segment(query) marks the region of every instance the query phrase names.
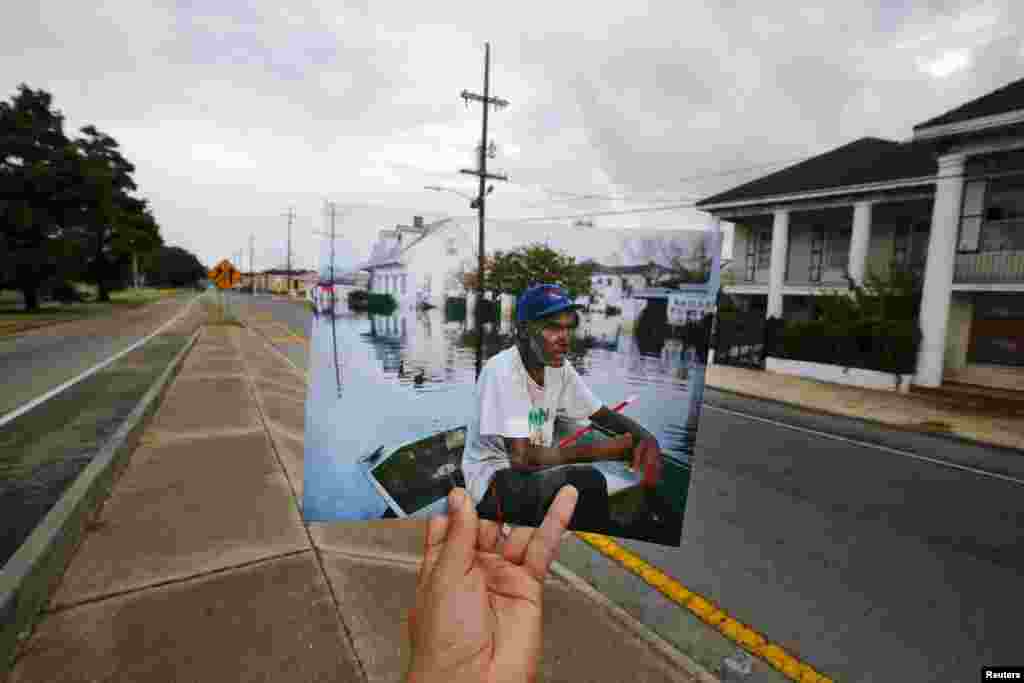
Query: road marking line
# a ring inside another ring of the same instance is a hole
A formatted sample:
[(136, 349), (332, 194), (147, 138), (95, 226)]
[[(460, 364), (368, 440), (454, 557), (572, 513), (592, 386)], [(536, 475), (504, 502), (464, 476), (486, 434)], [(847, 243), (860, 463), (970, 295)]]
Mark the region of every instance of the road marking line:
[(204, 295), (200, 294), (193, 298), (182, 310), (178, 315), (164, 323), (152, 333), (105, 360), (95, 365), (71, 379), (0, 417), (0, 427), (4, 426), (18, 417), (108, 366), (125, 355), (145, 344), (168, 327), (177, 322), (189, 311), (194, 303)]
[(775, 420), (715, 406), (705, 403), (703, 409), (709, 409), (795, 431), (809, 434), (862, 447), (878, 450), (892, 454), (931, 463), (935, 465), (972, 473), (978, 476), (993, 478), (1014, 484), (1024, 486), (1024, 479), (930, 457), (916, 453), (869, 442), (798, 426)]
[(764, 660), (791, 680), (800, 682), (833, 683), (831, 679), (789, 654), (779, 645), (771, 642), (755, 630), (733, 618), (711, 601), (688, 589), (676, 580), (604, 535), (576, 531), (576, 536), (601, 553), (627, 569), (675, 603), (691, 612), (704, 622), (741, 647)]

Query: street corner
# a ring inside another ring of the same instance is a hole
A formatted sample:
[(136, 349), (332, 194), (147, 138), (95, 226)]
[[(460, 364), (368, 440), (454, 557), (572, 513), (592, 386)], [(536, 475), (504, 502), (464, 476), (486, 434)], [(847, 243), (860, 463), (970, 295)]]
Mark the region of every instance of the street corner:
[(153, 679), (155, 671), (165, 680), (220, 681), (245, 680), (299, 680), (362, 681), (360, 666), (352, 652), (327, 585), (311, 551), (82, 605), (48, 615), (37, 628), (10, 676), (11, 683), (27, 683), (37, 681), (100, 680), (130, 683)]
[[(625, 628), (600, 605), (582, 593), (560, 582), (548, 582), (544, 589), (544, 623), (545, 643), (538, 673), (539, 680), (676, 681), (693, 682), (695, 678), (683, 672), (647, 641)], [(408, 660), (407, 628), (408, 607), (414, 601), (417, 565), (337, 554), (324, 553), (324, 566), (352, 635), (355, 648), (370, 680), (400, 680)]]
[(79, 548), (52, 601), (55, 609), (125, 592), (311, 548), (287, 481), (275, 459), (264, 433), (240, 437), (236, 436), (176, 441), (160, 446), (160, 452), (138, 466), (130, 465)]

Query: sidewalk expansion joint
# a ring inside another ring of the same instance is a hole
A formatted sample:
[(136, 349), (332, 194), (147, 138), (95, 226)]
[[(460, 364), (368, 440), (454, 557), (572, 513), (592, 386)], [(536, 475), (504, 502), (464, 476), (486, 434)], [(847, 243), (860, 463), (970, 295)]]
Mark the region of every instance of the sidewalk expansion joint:
[(184, 382), (195, 381), (204, 381), (228, 379), (243, 379), (244, 375), (241, 373), (233, 373), (227, 372), (225, 373), (214, 373), (192, 374), (187, 377), (183, 377)]
[[(302, 523), (302, 527), (306, 535), (322, 577), (329, 593), (335, 609), (335, 614), (345, 636), (345, 643), (358, 669), (362, 681), (369, 681), (369, 676), (365, 665), (355, 645), (355, 639), (351, 629), (343, 617), (339, 599), (325, 567), (322, 555), (307, 524)], [(254, 402), (265, 432), (280, 468), (289, 486), (292, 502), (299, 516), (302, 522), (302, 511), (295, 485), (290, 476), (277, 446), (269, 420), (264, 411), (255, 382), (249, 369), (248, 360), (242, 359), (250, 395)], [(251, 334), (251, 330), (246, 326), (245, 331)]]
[(312, 553), (315, 549), (311, 547), (298, 550), (293, 550), (271, 555), (240, 563), (218, 568), (149, 583), (139, 586), (92, 596), (81, 600), (67, 603), (62, 603), (55, 607), (47, 606), (43, 613), (47, 615), (55, 615), (71, 610), (117, 598), (131, 595), (228, 573), (297, 556), (306, 553)]
[(226, 428), (183, 432), (158, 429), (150, 429), (148, 434), (140, 441), (140, 445), (154, 447), (187, 441), (239, 436), (249, 436), (264, 431), (262, 425), (249, 428)]
[(262, 384), (267, 384), (284, 391), (289, 391), (293, 392), (298, 390), (305, 394), (306, 390), (306, 383), (302, 382), (300, 386), (291, 386), (287, 384), (262, 377), (259, 377), (257, 381)]
[(361, 561), (377, 565), (418, 569), (421, 561), (421, 557), (407, 553), (373, 552), (362, 552), (352, 549), (326, 548), (317, 545), (313, 546), (322, 554), (338, 556), (343, 558)]
[(261, 390), (261, 394), (281, 400), (305, 405), (305, 396), (300, 398), (295, 396), (295, 395), (280, 391), (273, 390), (269, 391)]

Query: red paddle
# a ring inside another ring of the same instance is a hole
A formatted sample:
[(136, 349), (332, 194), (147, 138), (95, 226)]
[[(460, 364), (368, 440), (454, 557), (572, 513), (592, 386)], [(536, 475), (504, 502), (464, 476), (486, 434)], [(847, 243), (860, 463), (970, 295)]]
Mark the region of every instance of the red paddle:
[[(595, 426), (591, 425), (580, 429), (576, 432), (560, 441), (559, 448), (565, 448), (573, 443), (585, 434), (593, 430)], [(614, 412), (621, 412), (624, 408), (637, 400), (637, 396), (631, 396), (622, 402), (610, 409)]]
[[(593, 430), (595, 426), (591, 425), (580, 429), (572, 435), (566, 437), (559, 442), (559, 448), (564, 448), (572, 444), (585, 434)], [(494, 478), (492, 478), (490, 486), (495, 487), (494, 491), (496, 495), (496, 520), (499, 525), (504, 525), (504, 516), (501, 504), (500, 496), (497, 495), (497, 491)], [(624, 408), (637, 400), (638, 396), (631, 396), (622, 402), (611, 408), (612, 412), (621, 412)]]

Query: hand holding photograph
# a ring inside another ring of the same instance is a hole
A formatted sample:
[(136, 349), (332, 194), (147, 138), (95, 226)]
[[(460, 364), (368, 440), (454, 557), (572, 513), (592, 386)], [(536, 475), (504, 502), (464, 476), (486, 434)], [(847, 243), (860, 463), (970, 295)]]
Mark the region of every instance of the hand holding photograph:
[(566, 248), (516, 225), (489, 229), (497, 248), (486, 272), (486, 298), (477, 302), (473, 255), (456, 236), (473, 228), (453, 220), (427, 226), (417, 217), (421, 230), (403, 245), (400, 231), (384, 231), (367, 261), (340, 267), (324, 254), (320, 285), (315, 289), (310, 392), (307, 405), (304, 517), (312, 521), (349, 521), (443, 515), (451, 488), (465, 487), (482, 518), (522, 526), (538, 526), (561, 487), (572, 484), (580, 494), (570, 529), (673, 545), (680, 543), (700, 411), (710, 335), (719, 283), (722, 236), (717, 224), (706, 230), (608, 230), (588, 233), (586, 254), (570, 236)]

